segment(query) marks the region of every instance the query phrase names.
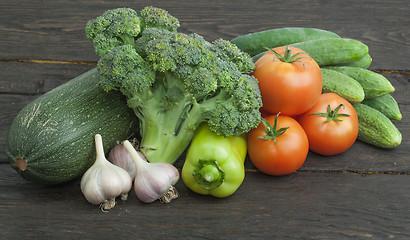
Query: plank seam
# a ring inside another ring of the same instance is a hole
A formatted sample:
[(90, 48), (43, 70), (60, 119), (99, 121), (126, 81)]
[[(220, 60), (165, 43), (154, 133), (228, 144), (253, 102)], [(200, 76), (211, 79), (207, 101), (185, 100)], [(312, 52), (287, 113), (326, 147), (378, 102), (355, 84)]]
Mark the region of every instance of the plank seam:
[[(410, 172), (396, 171), (378, 171), (358, 170), (329, 170), (331, 169), (326, 170), (322, 170), (318, 169), (314, 170), (310, 169), (300, 169), (296, 172), (303, 173), (328, 173), (339, 174), (344, 173), (360, 175), (410, 175)], [(257, 173), (261, 171), (254, 169), (245, 169), (245, 172), (253, 172)]]
[[(97, 61), (85, 61), (55, 60), (34, 59), (0, 59), (0, 62), (9, 62), (26, 63), (49, 64), (62, 64), (81, 65), (97, 65)], [(370, 69), (370, 70), (378, 73), (393, 74), (410, 74), (410, 70), (399, 70), (379, 69)]]
[(97, 62), (95, 61), (68, 61), (50, 60), (32, 59), (0, 59), (0, 62), (7, 62), (24, 63), (28, 63), (47, 64), (62, 64), (81, 65), (97, 65)]

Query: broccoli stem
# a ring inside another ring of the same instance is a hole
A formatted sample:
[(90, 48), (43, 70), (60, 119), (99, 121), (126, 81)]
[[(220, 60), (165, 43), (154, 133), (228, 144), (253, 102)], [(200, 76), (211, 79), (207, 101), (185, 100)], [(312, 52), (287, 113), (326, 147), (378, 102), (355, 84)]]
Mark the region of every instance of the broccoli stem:
[[(163, 98), (167, 89), (173, 86), (184, 87), (179, 85), (179, 80), (174, 78), (171, 74), (166, 73), (162, 76), (158, 76), (158, 79), (152, 87), (152, 95), (150, 98), (144, 97), (141, 99), (149, 99), (142, 104), (133, 108), (140, 120), (141, 141), (140, 150), (147, 158), (151, 162), (167, 162), (173, 164), (183, 153), (188, 146), (200, 124), (204, 122), (209, 117), (208, 113), (218, 101), (222, 101), (226, 99), (226, 93), (223, 91), (212, 97), (203, 99), (199, 103), (192, 94), (186, 94), (172, 106), (163, 107)], [(138, 98), (138, 95), (134, 97)]]
[[(185, 151), (194, 135), (197, 128), (203, 121), (201, 106), (198, 103), (194, 102), (187, 105), (182, 101), (173, 108), (158, 114), (147, 108), (143, 121), (144, 121), (142, 132), (142, 136), (140, 148), (141, 152), (145, 155), (150, 162), (167, 162), (172, 164), (175, 163), (179, 156)], [(187, 100), (186, 103), (192, 101), (192, 97), (186, 96)], [(187, 107), (189, 108), (189, 112), (187, 112)]]
[(210, 118), (209, 112), (214, 106), (214, 105), (226, 100), (226, 91), (222, 91), (210, 98), (202, 100), (199, 104), (192, 95), (185, 96), (184, 100), (173, 106), (175, 107), (162, 112), (148, 110), (151, 109), (159, 109), (158, 107), (150, 108), (144, 108), (147, 110), (142, 121), (144, 121), (140, 149), (150, 162), (167, 162), (172, 164), (175, 163), (189, 145), (196, 131), (203, 122)]

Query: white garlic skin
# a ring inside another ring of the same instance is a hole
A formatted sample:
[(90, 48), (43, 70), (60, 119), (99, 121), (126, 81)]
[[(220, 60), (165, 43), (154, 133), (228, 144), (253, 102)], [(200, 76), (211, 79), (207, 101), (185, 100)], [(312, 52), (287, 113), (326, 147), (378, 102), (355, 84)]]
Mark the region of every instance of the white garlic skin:
[(111, 163), (106, 159), (104, 154), (101, 135), (95, 135), (96, 153), (96, 160), (92, 166), (86, 171), (81, 180), (81, 190), (87, 201), (93, 204), (99, 204), (116, 197), (127, 193), (131, 190), (132, 184), (132, 180), (129, 174), (123, 169)]
[(136, 151), (130, 142), (126, 140), (122, 143), (131, 156), (136, 166), (136, 175), (134, 181), (134, 190), (139, 200), (145, 203), (149, 203), (153, 202), (158, 199), (163, 195), (167, 193), (178, 182), (180, 175), (178, 169), (173, 165), (169, 163), (162, 162), (154, 163), (150, 163), (140, 156), (140, 152)]
[(122, 144), (119, 144), (112, 148), (108, 156), (108, 161), (109, 161), (115, 165), (120, 167), (127, 171), (131, 177), (132, 180), (134, 180), (136, 173), (136, 166), (133, 160), (130, 155), (126, 149)]
[(139, 200), (145, 203), (150, 203), (155, 201), (168, 191), (171, 187), (177, 183), (179, 179), (179, 171), (171, 164), (158, 162), (160, 163), (151, 163), (147, 166), (146, 170), (137, 172), (137, 175), (134, 181), (134, 190)]
[(131, 190), (132, 185), (132, 181), (128, 173), (123, 169), (110, 163), (107, 160), (107, 164), (101, 165), (95, 165), (95, 167), (91, 167), (83, 176), (81, 183), (81, 190), (89, 203), (95, 204), (99, 204), (105, 201), (127, 193)]

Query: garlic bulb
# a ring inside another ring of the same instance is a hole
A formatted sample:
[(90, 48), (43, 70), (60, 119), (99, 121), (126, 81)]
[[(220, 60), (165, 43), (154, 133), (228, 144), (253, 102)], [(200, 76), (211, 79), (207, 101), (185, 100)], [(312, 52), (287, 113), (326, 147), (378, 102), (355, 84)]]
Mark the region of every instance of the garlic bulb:
[(114, 147), (111, 150), (108, 156), (108, 161), (109, 161), (115, 165), (120, 167), (127, 171), (129, 175), (130, 175), (132, 180), (135, 178), (136, 172), (136, 166), (130, 155), (123, 145), (119, 144)]
[(178, 182), (179, 178), (179, 172), (177, 168), (173, 165), (169, 163), (162, 162), (158, 163), (150, 163), (144, 160), (138, 153), (130, 142), (127, 140), (122, 143), (131, 156), (136, 166), (136, 175), (134, 181), (134, 189), (137, 196), (139, 200), (145, 203), (149, 203), (153, 202), (158, 199), (164, 203), (168, 203), (179, 196), (177, 191), (174, 186)]
[(130, 175), (123, 169), (109, 162), (105, 157), (103, 146), (102, 138), (100, 134), (95, 134), (96, 159), (93, 165), (86, 171), (81, 180), (81, 190), (87, 201), (93, 204), (100, 204), (100, 208), (104, 211), (108, 210), (115, 206), (115, 198), (121, 195), (122, 199), (125, 200), (132, 186), (132, 181)]

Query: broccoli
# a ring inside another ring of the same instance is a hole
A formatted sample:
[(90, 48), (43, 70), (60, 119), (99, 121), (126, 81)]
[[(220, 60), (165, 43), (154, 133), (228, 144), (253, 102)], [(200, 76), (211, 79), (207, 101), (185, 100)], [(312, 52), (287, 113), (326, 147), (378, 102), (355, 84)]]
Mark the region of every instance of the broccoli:
[(87, 24), (86, 32), (100, 57), (97, 65), (99, 82), (105, 91), (118, 90), (126, 96), (128, 106), (133, 109), (139, 119), (141, 136), (140, 149), (150, 162), (165, 162), (174, 163), (187, 147), (196, 131), (202, 123), (207, 123), (216, 134), (224, 136), (241, 135), (256, 127), (262, 121), (259, 109), (262, 105), (261, 97), (257, 80), (249, 74), (254, 70), (254, 64), (248, 54), (243, 52), (229, 41), (220, 39), (210, 42), (197, 34), (178, 33), (179, 21), (164, 10), (153, 7), (147, 7), (138, 14), (133, 10), (128, 8), (110, 10)]
[(146, 7), (140, 12), (142, 18), (139, 17), (137, 12), (129, 8), (119, 8), (106, 11), (100, 16), (95, 19), (88, 22), (85, 28), (87, 38), (93, 43), (96, 53), (101, 56), (106, 54), (113, 48), (117, 46), (128, 45), (135, 46), (135, 39), (140, 33), (142, 31), (147, 28), (163, 28), (172, 31), (176, 31), (179, 26), (179, 20), (169, 14), (165, 10), (152, 7)]

